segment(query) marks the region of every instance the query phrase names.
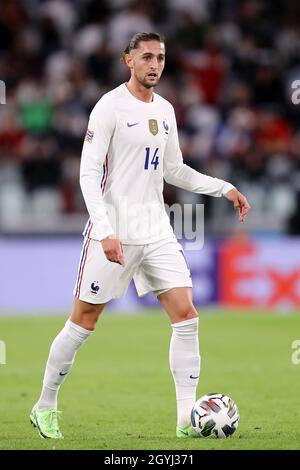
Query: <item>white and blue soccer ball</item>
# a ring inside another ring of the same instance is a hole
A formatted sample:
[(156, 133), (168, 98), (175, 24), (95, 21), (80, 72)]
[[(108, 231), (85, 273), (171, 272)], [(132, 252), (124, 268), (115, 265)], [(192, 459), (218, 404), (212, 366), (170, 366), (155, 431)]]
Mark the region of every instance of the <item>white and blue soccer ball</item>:
[(232, 435), (237, 429), (239, 422), (239, 414), (237, 406), (233, 400), (229, 396), (219, 393), (209, 393), (211, 394), (204, 395), (196, 401), (191, 413), (191, 421), (193, 428), (200, 437), (226, 438)]

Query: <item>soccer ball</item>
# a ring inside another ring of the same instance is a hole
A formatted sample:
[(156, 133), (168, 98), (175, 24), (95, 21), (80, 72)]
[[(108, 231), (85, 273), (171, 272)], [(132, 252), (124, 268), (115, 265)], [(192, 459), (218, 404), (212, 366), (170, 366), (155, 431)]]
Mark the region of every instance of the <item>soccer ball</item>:
[(226, 438), (234, 433), (238, 426), (239, 422), (239, 414), (237, 406), (231, 398), (223, 394), (217, 393), (209, 393), (211, 394), (204, 395), (199, 399), (198, 399), (193, 407), (191, 414), (191, 421), (193, 428), (200, 437)]

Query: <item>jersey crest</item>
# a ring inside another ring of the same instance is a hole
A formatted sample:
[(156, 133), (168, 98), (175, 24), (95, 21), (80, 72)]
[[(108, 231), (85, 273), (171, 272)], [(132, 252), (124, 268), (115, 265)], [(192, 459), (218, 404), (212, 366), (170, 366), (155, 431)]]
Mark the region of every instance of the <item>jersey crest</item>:
[(152, 134), (155, 135), (158, 133), (158, 124), (156, 119), (149, 119), (148, 124), (149, 122), (149, 129)]

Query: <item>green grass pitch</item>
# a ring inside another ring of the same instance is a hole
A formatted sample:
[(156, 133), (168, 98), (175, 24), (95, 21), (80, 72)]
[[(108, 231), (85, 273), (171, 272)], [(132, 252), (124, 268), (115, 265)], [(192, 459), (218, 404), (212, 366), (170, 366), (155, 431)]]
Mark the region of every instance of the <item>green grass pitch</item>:
[(175, 436), (175, 398), (173, 380), (169, 371), (168, 353), (171, 330), (167, 319), (162, 313), (146, 311), (144, 315), (123, 316), (107, 311), (101, 317), (96, 331), (79, 352), (72, 372), (61, 389), (59, 405), (64, 417), (61, 426), (65, 437), (63, 441), (42, 440), (29, 423), (29, 412), (38, 397), (45, 363), (51, 341), (64, 324), (65, 317), (0, 317), (0, 339), (6, 343), (6, 365), (0, 365), (0, 414), (1, 418), (0, 449), (98, 449), (111, 450), (122, 449), (181, 450), (220, 449), (300, 449), (300, 365), (292, 365), (292, 341), (300, 338), (300, 315), (253, 314), (224, 312), (220, 314), (212, 313), (200, 315), (200, 339), (202, 358), (201, 378), (197, 396), (211, 392), (220, 392), (230, 395), (237, 403), (241, 418), (239, 428), (233, 436), (226, 440), (204, 439), (190, 439), (178, 440)]

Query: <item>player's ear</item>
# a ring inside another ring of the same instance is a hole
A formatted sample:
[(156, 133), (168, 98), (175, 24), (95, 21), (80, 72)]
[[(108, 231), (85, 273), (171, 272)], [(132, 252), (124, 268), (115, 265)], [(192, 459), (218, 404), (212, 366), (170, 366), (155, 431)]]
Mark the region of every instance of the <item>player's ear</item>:
[(125, 64), (131, 69), (133, 68), (133, 64), (132, 57), (130, 53), (125, 53), (123, 59)]

